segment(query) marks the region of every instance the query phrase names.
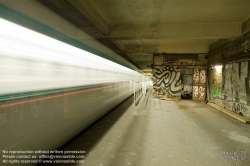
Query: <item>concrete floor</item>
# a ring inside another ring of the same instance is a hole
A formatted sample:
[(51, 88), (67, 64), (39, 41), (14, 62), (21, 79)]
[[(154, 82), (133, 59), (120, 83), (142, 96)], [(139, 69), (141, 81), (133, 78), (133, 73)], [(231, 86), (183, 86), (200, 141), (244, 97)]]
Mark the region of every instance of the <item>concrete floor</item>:
[[(95, 166), (187, 166), (222, 166), (233, 165), (250, 166), (250, 125), (243, 124), (201, 102), (189, 100), (173, 101), (167, 101), (152, 98), (149, 91), (146, 97), (144, 96), (138, 106), (133, 106), (133, 97), (128, 99), (105, 117), (69, 144), (64, 150), (86, 150), (85, 163), (82, 165)], [(228, 159), (231, 152), (235, 157)]]

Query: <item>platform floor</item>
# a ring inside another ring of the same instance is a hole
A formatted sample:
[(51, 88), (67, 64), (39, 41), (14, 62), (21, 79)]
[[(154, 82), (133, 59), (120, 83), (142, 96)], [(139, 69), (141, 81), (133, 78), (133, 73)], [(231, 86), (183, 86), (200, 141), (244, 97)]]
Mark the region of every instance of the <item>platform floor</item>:
[(166, 101), (152, 98), (149, 90), (147, 95), (143, 97), (138, 106), (133, 106), (133, 97), (128, 99), (116, 108), (96, 124), (89, 129), (68, 145), (64, 150), (86, 150), (85, 163), (82, 165), (93, 166), (220, 166), (235, 165), (250, 166), (250, 124), (244, 124), (201, 102), (189, 100), (173, 101)]

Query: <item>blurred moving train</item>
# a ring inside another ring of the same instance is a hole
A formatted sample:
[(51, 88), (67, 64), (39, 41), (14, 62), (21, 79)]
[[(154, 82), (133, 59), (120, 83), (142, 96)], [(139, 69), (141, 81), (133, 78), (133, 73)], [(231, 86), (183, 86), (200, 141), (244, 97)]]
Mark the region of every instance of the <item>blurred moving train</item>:
[[(105, 54), (106, 50), (100, 50), (95, 51), (113, 59), (113, 61), (87, 51), (81, 48), (81, 42), (77, 43), (79, 47), (74, 46), (59, 40), (29, 29), (12, 22), (14, 20), (26, 22), (32, 20), (32, 27), (40, 26), (36, 29), (43, 29), (48, 27), (8, 7), (8, 1), (4, 1), (1, 5), (0, 20), (0, 104), (0, 150), (54, 150), (58, 148), (98, 119), (138, 90), (145, 92), (150, 82), (148, 78), (136, 71), (134, 66), (128, 62)], [(41, 6), (35, 1), (28, 1), (34, 10), (51, 14), (49, 19), (54, 20), (58, 17), (46, 8)], [(63, 41), (78, 41), (65, 35)], [(101, 45), (92, 39), (84, 44), (92, 44)], [(21, 1), (18, 8), (21, 10), (26, 3)], [(62, 20), (61, 24), (68, 24)], [(137, 86), (135, 89), (135, 81)], [(106, 48), (102, 46), (101, 49)]]

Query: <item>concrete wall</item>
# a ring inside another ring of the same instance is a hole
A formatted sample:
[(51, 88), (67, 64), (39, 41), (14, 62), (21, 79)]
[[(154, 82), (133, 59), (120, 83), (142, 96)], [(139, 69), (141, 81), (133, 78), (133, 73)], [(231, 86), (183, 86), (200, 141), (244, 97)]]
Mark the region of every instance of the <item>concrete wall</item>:
[[(206, 59), (204, 54), (189, 55), (181, 54), (176, 55), (172, 54), (161, 54), (159, 55), (154, 55), (153, 74), (154, 83), (153, 85), (154, 93), (154, 97), (167, 97), (171, 98), (175, 97), (178, 98), (182, 95), (188, 97), (188, 96), (192, 97), (193, 91), (193, 74), (194, 69), (206, 69), (207, 65), (207, 59)], [(194, 58), (189, 58), (192, 57)]]
[(178, 95), (178, 97), (180, 93), (182, 88), (181, 79), (181, 70), (174, 66), (155, 66), (153, 67), (153, 71), (154, 81), (153, 88), (155, 92), (154, 95), (161, 95), (161, 97), (165, 95), (167, 93), (169, 98), (171, 94), (171, 97)]
[(209, 79), (210, 97), (211, 101), (212, 101), (217, 104), (236, 113), (244, 116), (248, 118), (250, 118), (250, 89), (250, 61), (240, 61), (242, 62), (227, 63), (223, 65), (223, 69), (221, 75), (214, 69), (209, 70)]
[[(250, 35), (249, 31), (247, 31), (250, 27), (249, 19), (244, 22), (242, 26), (244, 30), (242, 36), (234, 39), (228, 40), (220, 40), (215, 42), (210, 46), (210, 50), (208, 54), (208, 62), (211, 66), (208, 71), (208, 83), (209, 91), (208, 96), (210, 100), (218, 105), (250, 119)], [(215, 67), (221, 64), (223, 67), (221, 71), (217, 71)], [(249, 27), (245, 27), (248, 25)]]

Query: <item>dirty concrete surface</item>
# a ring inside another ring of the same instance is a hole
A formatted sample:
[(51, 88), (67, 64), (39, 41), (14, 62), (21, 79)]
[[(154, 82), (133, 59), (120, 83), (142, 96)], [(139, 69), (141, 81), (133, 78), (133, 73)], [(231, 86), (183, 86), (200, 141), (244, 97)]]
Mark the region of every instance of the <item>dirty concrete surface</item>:
[(177, 166), (183, 165), (192, 166), (212, 166), (228, 166), (232, 165), (249, 166), (250, 158), (250, 125), (244, 124), (210, 107), (204, 103), (199, 101), (186, 100), (176, 101), (166, 101), (153, 98), (150, 91), (141, 100), (138, 106), (133, 106), (133, 96), (114, 109), (106, 116), (66, 146), (63, 150), (85, 150), (86, 152), (83, 165), (94, 166), (168, 166), (166, 165)]

